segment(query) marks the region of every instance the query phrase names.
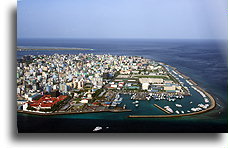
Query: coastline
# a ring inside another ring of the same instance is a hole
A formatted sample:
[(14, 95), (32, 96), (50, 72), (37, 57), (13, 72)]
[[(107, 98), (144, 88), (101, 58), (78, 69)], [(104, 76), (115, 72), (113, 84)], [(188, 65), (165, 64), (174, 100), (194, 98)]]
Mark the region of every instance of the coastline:
[(114, 110), (110, 110), (96, 111), (91, 111), (75, 112), (58, 112), (50, 113), (38, 112), (26, 111), (18, 110), (17, 112), (19, 113), (30, 114), (34, 115), (47, 116), (61, 115), (76, 114), (82, 114), (91, 113), (95, 113), (110, 112), (114, 113), (125, 112), (131, 112), (131, 110), (126, 110), (128, 109), (124, 110), (116, 110), (112, 109)]

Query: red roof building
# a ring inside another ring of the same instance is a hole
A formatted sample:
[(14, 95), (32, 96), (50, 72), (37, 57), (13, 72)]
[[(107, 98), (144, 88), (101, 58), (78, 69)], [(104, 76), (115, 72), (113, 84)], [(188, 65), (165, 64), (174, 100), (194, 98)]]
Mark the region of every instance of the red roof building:
[(64, 96), (62, 95), (58, 97), (51, 97), (51, 95), (46, 95), (42, 96), (39, 100), (34, 100), (30, 102), (29, 101), (29, 106), (39, 109), (49, 109), (59, 102), (60, 101), (61, 101), (67, 98), (67, 96)]

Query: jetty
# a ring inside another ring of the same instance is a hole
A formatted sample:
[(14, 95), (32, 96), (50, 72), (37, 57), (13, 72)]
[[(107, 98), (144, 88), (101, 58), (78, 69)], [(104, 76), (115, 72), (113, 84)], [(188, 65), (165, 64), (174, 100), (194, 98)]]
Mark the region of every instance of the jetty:
[(168, 114), (171, 114), (171, 112), (170, 112), (156, 104), (154, 104), (154, 106)]

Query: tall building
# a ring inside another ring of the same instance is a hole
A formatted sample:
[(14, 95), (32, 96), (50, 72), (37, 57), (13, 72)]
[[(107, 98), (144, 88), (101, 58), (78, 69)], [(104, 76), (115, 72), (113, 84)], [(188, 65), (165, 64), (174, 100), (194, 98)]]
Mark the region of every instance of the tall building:
[(46, 85), (46, 90), (49, 94), (51, 92), (52, 88), (49, 84), (47, 87)]
[(84, 81), (82, 80), (81, 79), (78, 83), (78, 89), (83, 89), (84, 85)]

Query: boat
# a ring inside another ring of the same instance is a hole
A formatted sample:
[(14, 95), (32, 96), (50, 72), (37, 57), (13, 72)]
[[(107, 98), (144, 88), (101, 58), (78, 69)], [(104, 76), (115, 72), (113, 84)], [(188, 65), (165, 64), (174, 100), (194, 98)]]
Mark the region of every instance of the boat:
[(117, 103), (116, 102), (112, 102), (111, 106), (113, 107), (117, 106)]
[(116, 101), (117, 104), (121, 104), (123, 102), (121, 101)]
[(168, 111), (168, 112), (173, 113), (173, 110), (168, 106), (163, 107)]
[(136, 104), (140, 102), (138, 101), (135, 101), (131, 103)]
[(126, 104), (124, 104), (123, 109), (126, 109)]
[(205, 103), (209, 103), (209, 101), (206, 97), (205, 99)]
[(174, 111), (178, 114), (179, 114), (179, 111), (178, 110)]
[(201, 111), (203, 109), (199, 107), (197, 108), (191, 108), (192, 111), (196, 112), (197, 111)]
[(98, 126), (96, 127), (95, 127), (93, 131), (98, 131), (102, 129), (102, 127)]
[(131, 100), (135, 99), (135, 95), (134, 93), (131, 97)]
[(139, 105), (140, 104), (135, 104), (135, 107), (138, 107)]
[(180, 104), (175, 104), (177, 108), (178, 107), (182, 107), (182, 105)]
[(119, 92), (116, 96), (117, 99), (120, 97)]
[(149, 95), (148, 97), (145, 98), (149, 101), (150, 99)]
[(121, 97), (120, 96), (119, 101), (122, 101), (124, 99)]
[(204, 106), (202, 103), (197, 105), (200, 107), (203, 108)]
[(182, 114), (184, 114), (184, 111), (181, 111)]

